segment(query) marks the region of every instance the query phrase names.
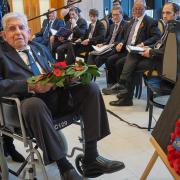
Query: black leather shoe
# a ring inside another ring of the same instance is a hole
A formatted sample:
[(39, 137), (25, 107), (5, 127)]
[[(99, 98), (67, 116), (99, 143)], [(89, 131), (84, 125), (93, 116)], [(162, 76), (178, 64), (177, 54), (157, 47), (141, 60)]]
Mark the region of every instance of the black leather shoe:
[(75, 169), (70, 169), (70, 170), (66, 172), (62, 175), (61, 176), (61, 180), (83, 180), (83, 178), (77, 173)]
[(133, 101), (129, 99), (125, 98), (121, 98), (115, 101), (111, 101), (109, 104), (112, 106), (133, 106)]
[(104, 88), (103, 87), (102, 92), (106, 95), (116, 94), (120, 92), (118, 91), (125, 89), (125, 86), (118, 83), (115, 84), (109, 88)]
[(88, 165), (87, 166), (83, 165), (83, 169), (84, 175), (85, 177), (94, 178), (106, 173), (112, 173), (120, 170), (124, 168), (125, 168), (125, 166), (123, 162), (117, 161), (112, 161), (104, 158), (100, 156), (98, 156), (94, 162)]
[(125, 89), (119, 91), (119, 93), (115, 96), (119, 99), (129, 96), (128, 95), (128, 91), (125, 87)]
[(15, 150), (17, 149), (12, 149), (14, 150), (10, 150), (7, 152), (11, 157), (13, 161), (21, 163), (25, 161), (25, 158), (17, 151)]

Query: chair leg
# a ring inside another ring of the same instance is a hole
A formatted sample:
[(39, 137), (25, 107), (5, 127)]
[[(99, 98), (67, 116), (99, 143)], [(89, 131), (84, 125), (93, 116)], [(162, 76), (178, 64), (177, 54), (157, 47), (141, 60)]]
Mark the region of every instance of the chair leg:
[(106, 76), (106, 82), (108, 88), (108, 69), (106, 68), (104, 68)]
[(149, 107), (150, 98), (151, 100), (153, 98), (153, 94), (149, 87), (147, 85), (147, 102), (145, 111), (148, 111)]
[(151, 129), (152, 120), (153, 112), (153, 105), (150, 101), (149, 104), (149, 117), (148, 130), (149, 132)]
[(142, 75), (140, 78), (139, 86), (138, 99), (140, 99), (142, 94)]

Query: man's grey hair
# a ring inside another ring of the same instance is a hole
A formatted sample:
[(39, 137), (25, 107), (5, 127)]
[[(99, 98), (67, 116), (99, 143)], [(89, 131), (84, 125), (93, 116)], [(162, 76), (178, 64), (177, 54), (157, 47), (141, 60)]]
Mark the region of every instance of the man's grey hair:
[(121, 6), (116, 7), (118, 6), (113, 6), (112, 10), (119, 10), (119, 12), (123, 14), (123, 10)]
[(139, 3), (143, 5), (144, 5), (145, 9), (146, 7), (147, 9), (146, 0), (134, 0), (134, 5), (135, 3)]
[(28, 27), (28, 23), (27, 18), (23, 13), (15, 12), (9, 12), (11, 13), (7, 13), (7, 14), (3, 16), (2, 21), (3, 30), (4, 29), (6, 29), (7, 23), (10, 19), (17, 19), (21, 18), (23, 23), (23, 26), (24, 24), (27, 28)]

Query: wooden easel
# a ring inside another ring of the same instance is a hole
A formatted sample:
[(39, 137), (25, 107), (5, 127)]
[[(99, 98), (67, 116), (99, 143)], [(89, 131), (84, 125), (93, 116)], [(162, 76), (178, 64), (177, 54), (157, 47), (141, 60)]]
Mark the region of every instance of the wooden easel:
[(180, 177), (170, 165), (166, 155), (160, 146), (154, 138), (155, 137), (151, 137), (150, 140), (151, 144), (154, 146), (155, 150), (149, 162), (140, 179), (141, 180), (146, 180), (148, 175), (149, 175), (150, 172), (158, 157), (159, 156), (164, 163), (171, 174), (175, 180), (180, 180)]

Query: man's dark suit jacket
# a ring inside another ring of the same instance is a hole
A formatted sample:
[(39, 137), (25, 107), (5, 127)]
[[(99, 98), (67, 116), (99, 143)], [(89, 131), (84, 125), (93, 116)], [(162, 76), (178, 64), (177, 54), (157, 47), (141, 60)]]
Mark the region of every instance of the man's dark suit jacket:
[[(115, 39), (114, 44), (115, 42), (115, 45), (122, 41), (124, 37), (125, 29), (127, 22), (123, 20), (122, 20), (119, 26)], [(110, 27), (110, 29), (109, 34), (107, 38), (103, 44), (105, 45), (109, 43), (111, 39), (115, 25), (116, 24), (112, 24)]]
[[(48, 39), (48, 34), (45, 34), (43, 33), (46, 32), (48, 33), (48, 31), (46, 31), (46, 29), (48, 25), (48, 21), (46, 18), (43, 22), (41, 30), (35, 34), (35, 38), (32, 40), (40, 43), (41, 43), (45, 45), (48, 45), (49, 37)], [(65, 25), (63, 20), (57, 19), (55, 19), (51, 27), (53, 29), (57, 30), (61, 27), (65, 27), (63, 26)], [(52, 35), (51, 31), (50, 34), (51, 35)]]
[[(95, 45), (99, 43), (102, 43), (104, 41), (105, 33), (105, 28), (103, 24), (100, 20), (97, 20), (93, 33), (92, 38), (89, 39), (89, 44), (92, 45), (92, 44)], [(91, 31), (92, 26), (90, 23), (88, 30), (87, 29), (85, 36), (81, 39), (83, 40), (88, 39), (89, 35)]]
[[(19, 55), (16, 50), (6, 43), (2, 43), (4, 44), (1, 44), (0, 53), (0, 97), (5, 96), (10, 96), (16, 94), (20, 96), (26, 96), (31, 95), (28, 93), (27, 82), (27, 78), (34, 76), (32, 72), (24, 62)], [(36, 59), (46, 73), (50, 72), (51, 69), (48, 63), (49, 61), (53, 59), (47, 48), (46, 48), (38, 43), (33, 42), (29, 44), (33, 52), (33, 54), (36, 58)]]
[[(161, 35), (161, 33), (158, 27), (157, 21), (156, 21), (150, 17), (146, 15), (145, 15), (139, 27), (139, 29), (137, 33), (136, 42), (135, 40), (135, 45), (142, 43), (144, 43), (145, 46), (149, 46), (149, 45), (153, 44), (160, 39)], [(133, 18), (128, 24), (126, 28), (126, 33), (122, 42), (125, 46), (126, 45), (129, 35), (132, 26), (134, 22)]]
[[(74, 41), (84, 36), (86, 32), (87, 28), (87, 23), (85, 19), (81, 18), (80, 17), (77, 21), (77, 26), (73, 28), (73, 37), (72, 41)], [(65, 27), (69, 29), (71, 29), (71, 22), (69, 21), (67, 22)]]
[[(85, 45), (79, 44), (77, 42), (77, 44), (73, 46), (74, 55), (77, 56), (81, 53), (83, 52), (87, 53), (85, 54), (85, 58), (86, 60), (88, 56), (90, 51), (93, 51), (93, 49), (92, 45), (95, 45), (103, 42), (105, 37), (105, 28), (103, 24), (100, 20), (97, 20), (92, 36), (93, 37), (89, 39), (89, 41), (88, 45), (83, 46)], [(86, 39), (88, 39), (89, 35), (91, 31), (92, 25), (90, 24), (88, 29), (85, 34), (81, 39), (82, 41)]]

